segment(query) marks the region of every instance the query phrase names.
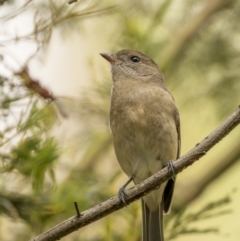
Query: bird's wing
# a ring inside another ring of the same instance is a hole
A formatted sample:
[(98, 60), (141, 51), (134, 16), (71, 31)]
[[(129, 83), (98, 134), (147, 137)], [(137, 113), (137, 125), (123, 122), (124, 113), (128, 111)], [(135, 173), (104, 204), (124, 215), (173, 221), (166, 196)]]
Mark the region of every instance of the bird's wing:
[[(176, 176), (168, 180), (168, 181), (163, 194), (163, 200), (162, 198), (163, 204), (163, 208), (164, 214), (166, 214), (170, 212), (172, 202), (172, 198), (174, 190), (174, 188), (176, 180)], [(178, 159), (180, 155), (181, 144), (181, 140), (180, 123), (180, 118), (179, 113), (177, 108), (176, 107), (175, 114), (175, 121), (177, 133), (178, 141), (178, 147), (176, 159)]]

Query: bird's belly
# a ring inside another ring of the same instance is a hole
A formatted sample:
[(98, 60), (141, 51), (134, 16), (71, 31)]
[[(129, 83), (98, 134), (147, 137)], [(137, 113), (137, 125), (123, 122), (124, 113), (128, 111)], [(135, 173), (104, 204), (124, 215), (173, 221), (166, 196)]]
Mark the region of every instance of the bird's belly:
[[(145, 131), (140, 131), (134, 128), (133, 127), (129, 133), (122, 133), (122, 139), (114, 138), (114, 144), (116, 155), (120, 165), (125, 173), (130, 177), (132, 177), (135, 184), (139, 183), (144, 180), (151, 176), (160, 170), (167, 165), (168, 161), (175, 159), (177, 154), (177, 142), (176, 144), (177, 137), (173, 135), (167, 131), (163, 130), (150, 131), (146, 129)], [(150, 209), (152, 211), (158, 210), (160, 204), (162, 199), (162, 194), (167, 183), (163, 183), (159, 189), (151, 192), (142, 198)]]
[[(129, 177), (133, 177), (135, 183), (139, 183), (163, 168), (163, 167), (167, 165), (168, 161), (175, 159), (177, 154), (177, 139), (176, 128), (174, 120), (164, 119), (164, 115), (156, 119), (137, 118), (133, 115), (128, 115), (122, 123), (112, 127), (114, 146), (117, 158), (123, 170)], [(115, 131), (117, 131), (118, 135), (115, 135)], [(160, 124), (159, 120), (163, 121)]]

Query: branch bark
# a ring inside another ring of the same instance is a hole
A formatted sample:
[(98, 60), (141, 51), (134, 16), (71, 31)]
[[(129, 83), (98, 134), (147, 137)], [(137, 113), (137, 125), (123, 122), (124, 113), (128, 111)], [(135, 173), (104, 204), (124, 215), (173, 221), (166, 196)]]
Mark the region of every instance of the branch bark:
[[(51, 241), (58, 240), (67, 235), (85, 226), (110, 214), (111, 213), (124, 207), (124, 205), (117, 196), (115, 196), (106, 201), (91, 208), (81, 213), (80, 217), (77, 215), (70, 218), (54, 227), (48, 231), (31, 240), (32, 241)], [(203, 156), (207, 154), (208, 151), (228, 134), (240, 123), (240, 105), (237, 110), (230, 116), (218, 127), (193, 148), (188, 152), (177, 160), (174, 164), (175, 170), (175, 174), (179, 173), (199, 159)], [(170, 179), (173, 175), (172, 171), (166, 167), (144, 181), (126, 191), (126, 203), (129, 204), (135, 201), (145, 195), (152, 190), (159, 188), (161, 184)]]

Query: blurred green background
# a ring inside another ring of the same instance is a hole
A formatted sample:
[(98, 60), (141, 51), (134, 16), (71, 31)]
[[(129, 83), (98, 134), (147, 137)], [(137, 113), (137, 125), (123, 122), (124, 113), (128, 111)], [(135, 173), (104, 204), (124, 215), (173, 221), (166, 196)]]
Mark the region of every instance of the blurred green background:
[[(166, 85), (175, 98), (181, 116), (182, 154), (186, 153), (215, 128), (236, 109), (240, 102), (240, 1), (232, 0), (192, 1), (168, 0), (94, 1), (82, 0), (69, 5), (66, 1), (47, 0), (41, 1), (10, 1), (2, 0), (0, 4), (0, 169), (0, 241), (29, 240), (75, 214), (73, 202), (77, 200), (80, 210), (85, 210), (117, 194), (118, 189), (127, 179), (120, 169), (113, 150), (108, 120), (111, 88), (110, 67), (99, 55), (100, 52), (115, 52), (124, 48), (137, 49), (152, 57), (158, 64), (164, 74)], [(178, 175), (171, 215), (165, 216), (165, 232), (166, 240), (186, 241), (201, 240), (235, 241), (240, 239), (239, 175), (240, 169), (240, 129), (238, 126), (234, 131), (198, 162)], [(78, 241), (127, 240), (141, 240), (141, 218), (140, 201), (137, 202), (67, 236), (64, 240)]]

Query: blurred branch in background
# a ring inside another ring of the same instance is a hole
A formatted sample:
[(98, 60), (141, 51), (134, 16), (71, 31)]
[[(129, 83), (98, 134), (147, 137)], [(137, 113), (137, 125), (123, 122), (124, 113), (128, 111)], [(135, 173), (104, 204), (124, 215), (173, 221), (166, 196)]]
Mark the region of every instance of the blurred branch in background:
[[(22, 195), (18, 193), (7, 193), (1, 192), (0, 197), (0, 214), (2, 215), (6, 215), (10, 217), (14, 220), (21, 219), (27, 222), (28, 223), (34, 223), (38, 222), (40, 226), (43, 221), (47, 219), (54, 214), (52, 212), (46, 205), (46, 201), (42, 200), (36, 200), (36, 198), (31, 197), (28, 195)], [(38, 227), (33, 227), (37, 233), (42, 228)]]
[(111, 6), (99, 8), (95, 1), (90, 2), (86, 0), (67, 6), (65, 1), (60, 1), (56, 2), (52, 0), (48, 0), (41, 3), (36, 3), (32, 1), (27, 1), (20, 7), (17, 10), (14, 14), (8, 13), (7, 15), (0, 18), (0, 21), (4, 22), (10, 19), (17, 18), (21, 14), (30, 10), (33, 14), (32, 22), (29, 22), (29, 26), (32, 29), (27, 33), (10, 37), (5, 36), (5, 39), (0, 41), (0, 45), (8, 44), (13, 42), (24, 41), (33, 41), (42, 47), (49, 43), (52, 33), (54, 29), (61, 25), (69, 24), (73, 24), (75, 19), (87, 17), (90, 17), (108, 12), (115, 9), (115, 6)]
[(178, 33), (176, 35), (173, 41), (170, 45), (165, 51), (164, 58), (162, 58), (161, 65), (162, 70), (165, 71), (168, 67), (169, 69), (169, 64), (173, 65), (175, 63), (179, 62), (179, 58), (181, 58), (183, 53), (188, 47), (193, 38), (197, 35), (203, 26), (214, 16), (216, 12), (220, 11), (230, 5), (233, 1), (231, 0), (215, 0), (211, 1), (205, 1), (204, 5), (200, 7), (202, 8), (200, 12), (191, 18), (191, 19), (186, 25), (182, 27)]

